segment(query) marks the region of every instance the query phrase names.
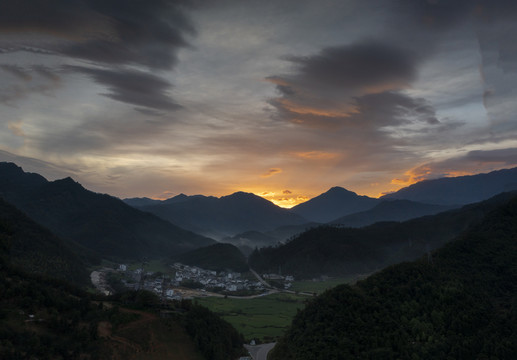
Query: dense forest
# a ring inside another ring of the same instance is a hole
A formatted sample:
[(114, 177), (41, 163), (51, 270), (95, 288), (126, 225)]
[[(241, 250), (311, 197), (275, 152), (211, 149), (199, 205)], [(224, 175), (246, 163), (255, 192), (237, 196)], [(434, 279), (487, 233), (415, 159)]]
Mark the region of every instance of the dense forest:
[(37, 224), (13, 206), (0, 198), (0, 236), (5, 244), (10, 263), (20, 267), (26, 271), (32, 273), (44, 274), (56, 278), (66, 280), (80, 286), (84, 286), (89, 283), (89, 277), (86, 267), (90, 264), (100, 262), (100, 260), (85, 249), (71, 242), (65, 242), (53, 234), (47, 229)]
[(482, 220), (486, 214), (515, 196), (515, 193), (505, 193), (480, 203), (465, 206), (460, 209), (452, 210), (435, 215), (423, 217), (403, 222), (381, 222), (362, 228), (346, 228), (329, 225), (317, 227), (298, 235), (279, 246), (256, 249), (249, 257), (250, 267), (259, 272), (277, 272), (280, 268), (282, 273), (294, 275), (298, 279), (318, 277), (322, 275), (337, 276), (367, 274), (377, 271), (389, 265), (416, 259), (426, 253), (442, 246), (468, 228)]
[(439, 250), (416, 261), (392, 266), (352, 286), (343, 285), (330, 290), (310, 302), (306, 308), (298, 313), (288, 331), (274, 350), (272, 359), (449, 359), (514, 359), (517, 352), (517, 197), (488, 215), (483, 221)]

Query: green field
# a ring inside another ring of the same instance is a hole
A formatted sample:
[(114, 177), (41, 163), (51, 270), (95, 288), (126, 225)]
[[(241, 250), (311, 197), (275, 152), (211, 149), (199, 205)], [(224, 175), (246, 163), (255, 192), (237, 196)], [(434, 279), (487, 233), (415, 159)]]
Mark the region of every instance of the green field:
[(208, 308), (219, 315), (234, 326), (238, 331), (242, 333), (247, 340), (255, 339), (259, 339), (263, 341), (269, 341), (277, 337), (281, 336), (290, 324), (298, 309), (303, 307), (306, 300), (311, 299), (306, 296), (298, 296), (291, 294), (280, 293), (251, 299), (245, 299), (219, 298), (213, 297), (196, 299), (196, 302)]
[(328, 289), (332, 288), (338, 285), (342, 284), (355, 282), (357, 280), (354, 278), (349, 278), (334, 278), (323, 281), (315, 281), (309, 280), (297, 281), (293, 281), (291, 290), (299, 292), (306, 292), (319, 294), (323, 292)]

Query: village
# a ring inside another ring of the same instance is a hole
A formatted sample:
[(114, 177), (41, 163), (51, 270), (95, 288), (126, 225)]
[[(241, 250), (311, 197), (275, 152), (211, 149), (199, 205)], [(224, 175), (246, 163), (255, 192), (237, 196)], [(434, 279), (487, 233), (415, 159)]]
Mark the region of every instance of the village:
[(262, 278), (257, 274), (253, 272), (242, 273), (229, 271), (218, 271), (204, 269), (175, 262), (168, 273), (147, 271), (142, 266), (131, 271), (126, 264), (120, 264), (117, 269), (107, 268), (92, 272), (91, 278), (94, 285), (99, 291), (107, 295), (120, 291), (121, 287), (132, 290), (146, 290), (154, 293), (164, 300), (174, 300), (189, 299), (194, 297), (217, 296), (259, 296), (274, 290), (287, 290), (291, 288), (294, 278), (290, 275), (285, 276), (274, 274), (263, 274)]

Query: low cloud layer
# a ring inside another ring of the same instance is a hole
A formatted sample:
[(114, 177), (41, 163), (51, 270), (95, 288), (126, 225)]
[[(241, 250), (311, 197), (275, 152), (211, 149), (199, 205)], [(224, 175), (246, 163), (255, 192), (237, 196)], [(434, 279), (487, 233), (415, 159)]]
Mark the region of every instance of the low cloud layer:
[(414, 99), (399, 91), (409, 87), (411, 82), (415, 77), (417, 62), (417, 56), (400, 48), (373, 41), (368, 41), (349, 45), (324, 49), (318, 54), (305, 57), (288, 57), (287, 60), (293, 63), (295, 71), (291, 74), (270, 76), (266, 79), (274, 83), (280, 96), (272, 99), (268, 102), (277, 109), (276, 118), (299, 124), (318, 127), (334, 127), (347, 126), (364, 128), (387, 126), (416, 121), (422, 121), (433, 124), (438, 122), (432, 106), (423, 99)]
[(67, 70), (85, 74), (92, 78), (96, 83), (106, 86), (110, 93), (101, 94), (115, 100), (133, 105), (162, 110), (174, 110), (180, 107), (178, 104), (174, 103), (167, 91), (171, 89), (172, 85), (164, 79), (148, 73), (139, 71), (122, 69), (112, 70), (98, 69), (75, 66), (66, 66)]

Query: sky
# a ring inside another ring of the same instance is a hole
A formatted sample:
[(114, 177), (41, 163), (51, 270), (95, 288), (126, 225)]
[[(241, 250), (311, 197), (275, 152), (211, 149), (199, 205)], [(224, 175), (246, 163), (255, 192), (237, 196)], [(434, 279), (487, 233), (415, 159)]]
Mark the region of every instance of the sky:
[(182, 193), (220, 196), (239, 191), (252, 192), (287, 208), (339, 185), (362, 195), (377, 197), (425, 179), (481, 173), (517, 166), (517, 2), (510, 0), (205, 0), (1, 0), (0, 5), (0, 161), (12, 161), (51, 180), (70, 176), (88, 189), (117, 196), (164, 199)]

